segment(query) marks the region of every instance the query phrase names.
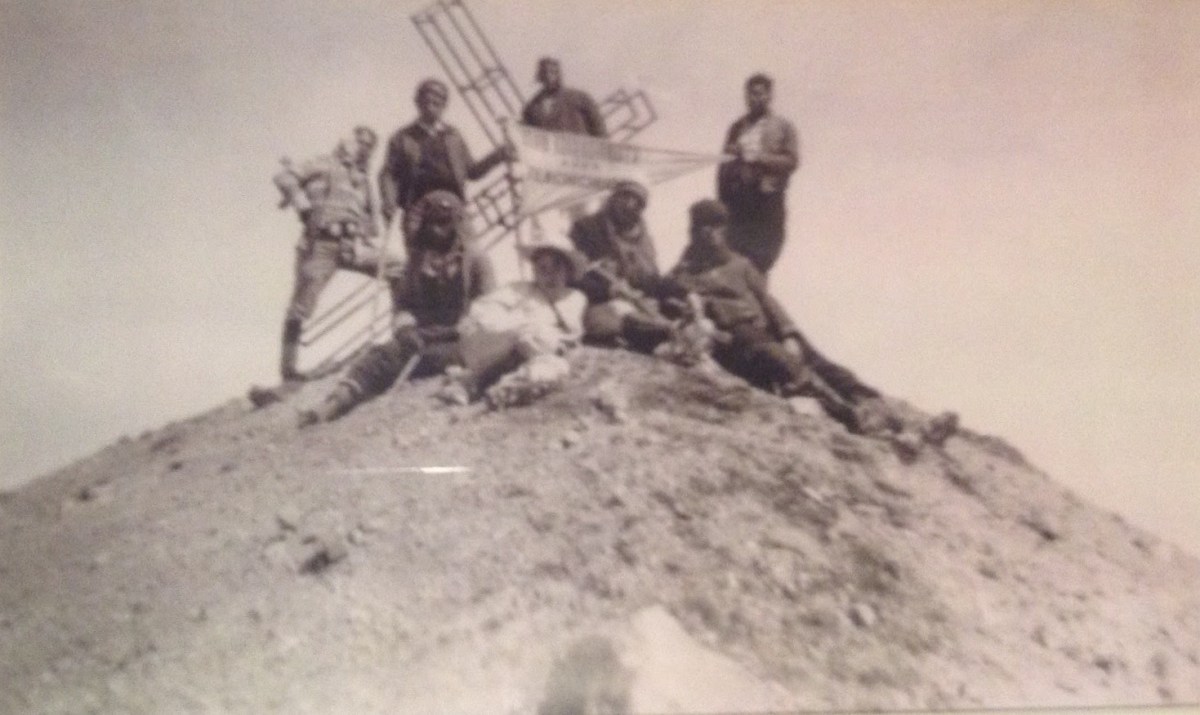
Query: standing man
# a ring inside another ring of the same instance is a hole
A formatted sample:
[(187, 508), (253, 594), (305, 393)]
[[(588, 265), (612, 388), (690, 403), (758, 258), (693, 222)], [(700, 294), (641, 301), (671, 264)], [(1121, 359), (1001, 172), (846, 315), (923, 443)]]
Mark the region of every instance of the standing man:
[[(513, 150), (507, 145), (499, 147), (478, 162), (473, 159), (465, 141), (456, 128), (441, 119), (449, 99), (448, 87), (438, 79), (426, 79), (419, 84), (415, 96), (418, 117), (416, 121), (393, 134), (388, 143), (384, 163), (379, 176), (382, 212), (385, 224), (389, 224), (397, 208), (407, 213), (420, 198), (435, 190), (448, 191), (464, 201), (466, 197), (466, 182), (480, 179), (502, 162), (513, 160)], [(411, 250), (411, 235), (416, 227), (405, 221), (405, 247)]]
[(745, 85), (745, 98), (748, 111), (729, 128), (723, 151), (733, 157), (719, 167), (717, 177), (718, 198), (727, 206), (730, 215), (728, 232), (729, 246), (747, 258), (765, 277), (779, 256), (785, 237), (785, 194), (790, 176), (800, 165), (799, 138), (791, 122), (770, 112), (773, 79), (762, 73), (750, 76)]
[(351, 137), (341, 140), (332, 154), (320, 156), (296, 168), (286, 161), (282, 172), (273, 178), (283, 197), (281, 207), (294, 206), (303, 225), (303, 231), (297, 246), (294, 289), (284, 322), (280, 371), (285, 383), (303, 378), (296, 366), (303, 323), (312, 316), (321, 293), (339, 267), (349, 268), (345, 256), (353, 256), (355, 241), (377, 234), (369, 182), (366, 172), (370, 156), (376, 144), (376, 133), (367, 126), (357, 126)]
[(541, 89), (524, 107), (522, 121), (527, 125), (552, 131), (589, 135), (598, 138), (606, 138), (607, 134), (604, 119), (592, 97), (583, 91), (563, 86), (561, 65), (557, 58), (544, 57), (539, 60), (535, 79), (541, 84)]

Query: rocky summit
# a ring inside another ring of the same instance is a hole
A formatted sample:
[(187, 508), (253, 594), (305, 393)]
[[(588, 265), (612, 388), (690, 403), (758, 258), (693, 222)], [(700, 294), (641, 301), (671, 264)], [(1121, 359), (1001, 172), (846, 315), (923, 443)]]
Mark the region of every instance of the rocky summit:
[(584, 349), (575, 354), (569, 383), (531, 405), (494, 412), (483, 405), (449, 406), (436, 401), (437, 380), (398, 387), (332, 423), (297, 430), (296, 414), (320, 400), (332, 383), (312, 382), (283, 402), (253, 410), (244, 398), (116, 445), (0, 497), (0, 712), (463, 713), (640, 713), (1124, 705), (1200, 701), (1200, 561), (1062, 488), (1003, 441), (962, 427), (943, 444), (911, 451), (889, 441), (849, 434), (837, 423), (720, 374), (618, 352)]

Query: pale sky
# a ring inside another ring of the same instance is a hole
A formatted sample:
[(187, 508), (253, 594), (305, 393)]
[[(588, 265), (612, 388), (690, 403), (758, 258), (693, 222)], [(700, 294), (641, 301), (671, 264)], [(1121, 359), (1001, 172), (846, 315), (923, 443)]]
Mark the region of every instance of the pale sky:
[[(637, 140), (649, 146), (713, 153), (741, 110), (744, 77), (761, 70), (776, 77), (776, 110), (797, 124), (805, 157), (789, 193), (789, 240), (770, 284), (814, 343), (876, 386), (930, 410), (955, 409), (969, 428), (1004, 437), (1058, 481), (1095, 503), (1200, 554), (1200, 282), (1200, 2), (850, 2), (510, 2), (467, 0), (523, 92), (532, 95), (534, 61), (544, 53), (561, 57), (567, 82), (601, 96), (618, 87), (648, 91), (661, 118)], [(276, 207), (271, 177), (282, 155), (301, 159), (327, 151), (350, 126), (365, 121), (386, 135), (412, 119), (415, 82), (440, 71), (408, 19), (422, 4), (391, 0), (262, 2), (169, 0), (0, 0), (0, 454), (6, 467), (0, 486), (12, 486), (112, 442), (216, 406), (276, 377), (280, 324), (290, 288), (296, 220)], [(713, 191), (707, 170), (653, 189), (648, 219), (668, 269), (682, 247), (686, 206)], [(489, 148), (462, 102), (451, 102), (447, 118), (464, 130), (477, 156)]]

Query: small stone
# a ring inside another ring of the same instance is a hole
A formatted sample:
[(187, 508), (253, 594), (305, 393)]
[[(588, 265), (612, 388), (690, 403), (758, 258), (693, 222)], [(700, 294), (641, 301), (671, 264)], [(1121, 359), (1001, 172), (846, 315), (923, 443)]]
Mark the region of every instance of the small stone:
[(581, 435), (575, 431), (566, 431), (561, 435), (560, 442), (561, 446), (565, 449), (570, 449), (578, 445), (581, 440)]
[(296, 531), (303, 515), (298, 508), (290, 504), (286, 504), (277, 511), (275, 516), (278, 526), (285, 531)]
[(202, 606), (199, 606), (192, 609), (189, 613), (189, 618), (194, 622), (205, 622), (207, 619), (207, 613), (206, 608)]
[(815, 399), (810, 397), (794, 396), (787, 399), (790, 408), (795, 414), (818, 418), (824, 416), (824, 411), (819, 402)]
[(1045, 627), (1042, 625), (1036, 626), (1031, 635), (1031, 638), (1034, 642), (1043, 647), (1049, 647)]
[(621, 424), (628, 421), (628, 396), (616, 382), (609, 380), (598, 385), (591, 393), (590, 398), (595, 407), (613, 423)]
[(1018, 518), (1018, 521), (1033, 531), (1044, 540), (1048, 542), (1057, 541), (1061, 536), (1061, 529), (1044, 513), (1040, 510), (1034, 509)]
[(315, 547), (303, 561), (300, 566), (300, 573), (307, 574), (319, 574), (348, 557), (348, 551), (341, 539), (319, 538), (312, 543)]
[(998, 567), (994, 564), (986, 561), (982, 561), (977, 566), (978, 573), (986, 578), (993, 580), (999, 580), (1000, 577)]
[(861, 628), (872, 628), (879, 619), (874, 609), (869, 604), (854, 604), (850, 609), (849, 614), (850, 618), (853, 623)]

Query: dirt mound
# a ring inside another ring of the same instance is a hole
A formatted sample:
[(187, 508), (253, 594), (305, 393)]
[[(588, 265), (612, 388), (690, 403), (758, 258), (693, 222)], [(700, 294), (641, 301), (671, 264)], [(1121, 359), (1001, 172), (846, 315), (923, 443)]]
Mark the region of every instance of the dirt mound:
[(1127, 704), (1200, 701), (1200, 562), (1063, 490), (1000, 440), (965, 430), (905, 461), (888, 442), (851, 435), (825, 417), (802, 414), (734, 379), (615, 352), (584, 350), (575, 357), (570, 384), (532, 406), (499, 412), (440, 404), (432, 381), (394, 390), (333, 423), (296, 431), (296, 412), (317, 401), (330, 384), (310, 384), (288, 401), (255, 411), (241, 398), (193, 419), (121, 443), (0, 499), (0, 712), (569, 712), (587, 697), (617, 712), (750, 710)]

